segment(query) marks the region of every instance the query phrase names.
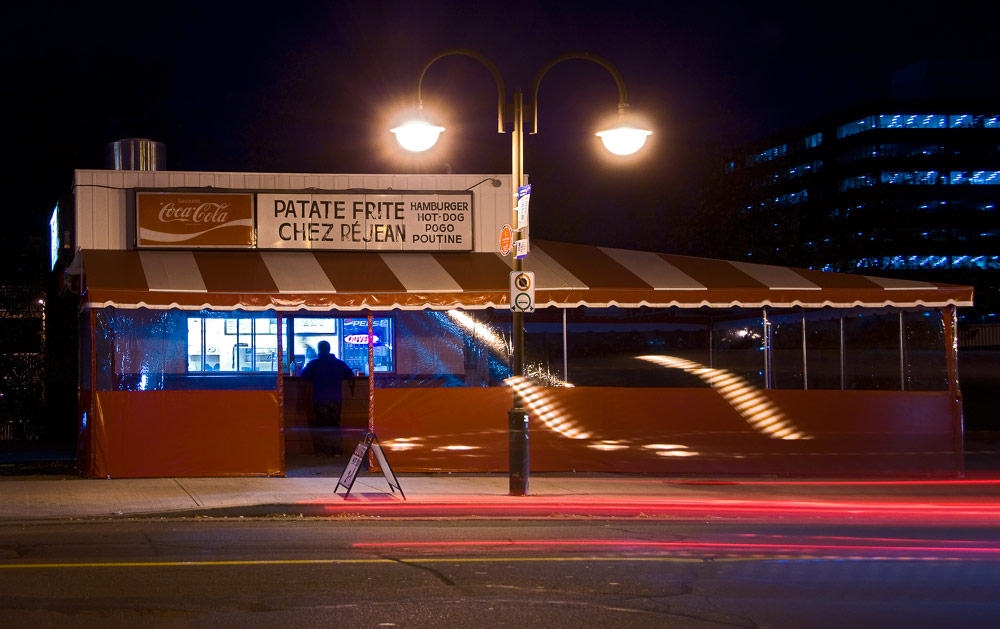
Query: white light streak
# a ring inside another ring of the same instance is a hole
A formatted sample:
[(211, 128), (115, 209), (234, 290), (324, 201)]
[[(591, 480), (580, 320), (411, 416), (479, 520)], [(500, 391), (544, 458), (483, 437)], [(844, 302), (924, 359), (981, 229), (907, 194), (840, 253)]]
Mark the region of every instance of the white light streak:
[(591, 438), (591, 434), (578, 428), (575, 424), (566, 417), (561, 407), (547, 396), (543, 387), (539, 387), (523, 377), (513, 377), (506, 380), (507, 384), (513, 387), (517, 393), (540, 421), (544, 427), (570, 439), (584, 439)]
[(757, 388), (740, 377), (725, 370), (709, 368), (696, 362), (676, 357), (648, 355), (637, 358), (670, 368), (677, 368), (696, 376), (716, 390), (755, 430), (775, 439), (794, 440), (812, 439), (811, 435), (799, 430), (771, 400)]
[(446, 313), (457, 323), (470, 332), (474, 336), (485, 344), (492, 350), (497, 353), (506, 356), (510, 355), (511, 349), (509, 344), (493, 332), (489, 327), (482, 324), (477, 321), (464, 312), (457, 310), (450, 310)]

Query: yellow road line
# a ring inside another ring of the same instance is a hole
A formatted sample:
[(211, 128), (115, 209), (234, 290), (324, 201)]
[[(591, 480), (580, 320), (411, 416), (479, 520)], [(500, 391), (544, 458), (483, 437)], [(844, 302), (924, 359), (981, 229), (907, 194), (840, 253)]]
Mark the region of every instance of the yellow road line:
[[(248, 560), (193, 561), (100, 562), (0, 564), (0, 569), (75, 568), (176, 567), (212, 567), (235, 566), (363, 564), (432, 563), (567, 562), (598, 561), (613, 562), (651, 562), (696, 563), (704, 562), (703, 558), (688, 557), (684, 558), (678, 557), (525, 557), (445, 558), (401, 557), (394, 559), (356, 559)], [(776, 556), (738, 558), (711, 558), (715, 562), (726, 562), (785, 558)]]

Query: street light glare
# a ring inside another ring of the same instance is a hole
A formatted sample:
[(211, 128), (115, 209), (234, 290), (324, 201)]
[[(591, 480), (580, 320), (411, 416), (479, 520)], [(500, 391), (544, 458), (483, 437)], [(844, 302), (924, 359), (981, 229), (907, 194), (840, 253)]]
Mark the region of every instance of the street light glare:
[(425, 151), (434, 145), (445, 128), (438, 126), (432, 125), (422, 120), (413, 120), (390, 130), (395, 135), (397, 140), (404, 149), (415, 152)]
[(629, 155), (638, 151), (645, 143), (647, 138), (652, 132), (647, 130), (625, 127), (621, 127), (613, 129), (597, 132), (596, 135), (600, 137), (605, 147), (611, 152), (617, 155)]

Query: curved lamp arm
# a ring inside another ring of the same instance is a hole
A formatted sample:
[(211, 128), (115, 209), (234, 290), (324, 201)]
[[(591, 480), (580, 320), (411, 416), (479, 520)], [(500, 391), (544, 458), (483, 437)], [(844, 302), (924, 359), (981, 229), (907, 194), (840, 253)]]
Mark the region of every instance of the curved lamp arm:
[(618, 113), (620, 117), (626, 113), (629, 107), (627, 92), (623, 79), (615, 67), (607, 60), (599, 56), (583, 52), (570, 53), (556, 57), (539, 70), (534, 79), (531, 94), (531, 101), (533, 117), (533, 125), (531, 134), (536, 134), (538, 127), (538, 91), (540, 82), (544, 75), (554, 66), (564, 61), (574, 59), (582, 59), (591, 61), (605, 68), (613, 77), (617, 85), (619, 93)]
[(470, 57), (480, 62), (490, 71), (496, 83), (498, 95), (498, 133), (504, 133), (505, 107), (505, 93), (504, 82), (498, 69), (489, 59), (477, 52), (469, 49), (449, 49), (438, 53), (425, 62), (419, 76), (417, 88), (417, 99), (418, 107), (422, 108), (423, 103), (421, 90), (423, 77), (431, 65), (436, 61), (447, 56), (460, 55)]

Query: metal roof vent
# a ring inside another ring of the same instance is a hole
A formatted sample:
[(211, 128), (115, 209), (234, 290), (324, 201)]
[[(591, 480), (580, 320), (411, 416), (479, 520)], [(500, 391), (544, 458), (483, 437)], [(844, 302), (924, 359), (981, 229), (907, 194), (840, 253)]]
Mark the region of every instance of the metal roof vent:
[(107, 144), (107, 168), (117, 170), (155, 171), (165, 169), (165, 147), (163, 143), (141, 138), (131, 138), (117, 141)]

